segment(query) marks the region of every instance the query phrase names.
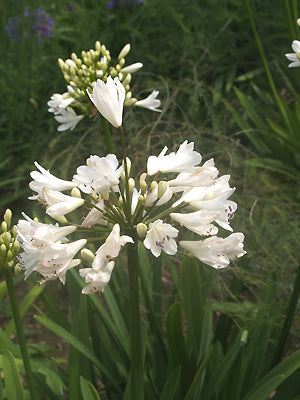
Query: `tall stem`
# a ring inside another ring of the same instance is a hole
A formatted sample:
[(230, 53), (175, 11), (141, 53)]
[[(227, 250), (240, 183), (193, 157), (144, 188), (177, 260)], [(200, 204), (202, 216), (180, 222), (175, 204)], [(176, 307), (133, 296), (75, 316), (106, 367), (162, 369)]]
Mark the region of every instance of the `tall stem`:
[(128, 271), (129, 279), (129, 301), (130, 323), (131, 347), (131, 400), (144, 400), (143, 377), (143, 357), (141, 335), (141, 329), (140, 306), (139, 293), (138, 270), (138, 249), (137, 244), (128, 243), (127, 248)]
[(114, 147), (112, 142), (111, 133), (109, 128), (109, 124), (107, 120), (101, 115), (102, 127), (103, 125), (104, 132), (104, 136), (108, 152), (112, 154), (114, 153)]
[(19, 344), (21, 350), (23, 361), (24, 366), (27, 379), (28, 387), (30, 394), (31, 400), (36, 400), (38, 399), (35, 391), (29, 356), (26, 344), (23, 328), (19, 311), (18, 305), (15, 288), (11, 271), (7, 269), (4, 269), (5, 276), (7, 288), (8, 292), (13, 316), (18, 338)]

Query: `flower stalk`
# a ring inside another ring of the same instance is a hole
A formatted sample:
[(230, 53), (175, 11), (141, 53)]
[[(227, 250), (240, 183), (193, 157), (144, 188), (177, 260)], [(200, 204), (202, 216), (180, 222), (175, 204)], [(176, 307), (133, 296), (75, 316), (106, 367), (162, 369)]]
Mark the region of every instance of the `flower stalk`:
[(141, 335), (141, 325), (140, 310), (138, 270), (138, 247), (136, 242), (127, 244), (127, 258), (128, 264), (129, 286), (129, 304), (130, 322), (131, 344), (131, 400), (144, 400), (143, 377), (143, 357)]
[(21, 351), (25, 371), (31, 400), (38, 400), (35, 389), (34, 385), (32, 372), (31, 368), (29, 355), (24, 334), (23, 328), (18, 305), (14, 283), (13, 284), (12, 270), (5, 268), (4, 272), (10, 303), (13, 316), (18, 338), (19, 344)]

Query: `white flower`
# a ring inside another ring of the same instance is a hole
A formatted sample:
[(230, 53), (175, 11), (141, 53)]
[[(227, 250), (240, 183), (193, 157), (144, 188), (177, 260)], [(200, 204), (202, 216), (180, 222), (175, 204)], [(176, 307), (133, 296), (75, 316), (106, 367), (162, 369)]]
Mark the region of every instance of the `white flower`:
[(114, 267), (114, 261), (109, 261), (102, 270), (97, 270), (93, 268), (88, 268), (80, 269), (79, 272), (81, 277), (85, 278), (85, 282), (89, 284), (83, 288), (82, 291), (83, 294), (90, 294), (99, 291), (103, 292), (105, 286), (109, 283), (111, 276), (112, 271)]
[(86, 244), (86, 240), (82, 239), (71, 243), (61, 243), (61, 241), (66, 241), (65, 235), (69, 234), (75, 231), (75, 227), (62, 227), (40, 223), (32, 220), (24, 214), (23, 215), (27, 220), (20, 220), (16, 226), (19, 242), (24, 251), (18, 257), (22, 269), (25, 269), (25, 280), (34, 271), (39, 272), (45, 279), (52, 279), (58, 277), (64, 284), (66, 271), (71, 268), (79, 264), (80, 260), (73, 259), (76, 253)]
[(214, 184), (207, 187), (193, 187), (190, 189), (183, 192), (181, 199), (180, 199), (172, 205), (174, 207), (183, 202), (185, 202), (195, 209), (199, 209), (218, 210), (224, 207), (226, 201), (235, 190), (235, 188), (230, 188), (228, 182), (230, 178), (230, 175), (224, 175), (217, 179), (216, 179)]
[[(161, 104), (160, 100), (155, 98), (158, 96), (159, 92), (158, 90), (154, 90), (148, 97), (142, 100), (137, 101), (137, 102), (133, 105), (141, 107), (146, 108), (153, 111), (162, 112), (158, 108)], [(124, 68), (122, 71), (124, 72)]]
[(114, 263), (112, 259), (118, 256), (122, 246), (129, 242), (133, 244), (133, 239), (127, 235), (120, 236), (120, 228), (119, 224), (115, 224), (110, 234), (107, 238), (104, 244), (97, 249), (96, 255), (93, 261), (92, 268), (87, 268), (79, 270), (81, 276), (85, 278), (86, 282), (88, 285), (82, 289), (82, 293), (86, 294), (93, 293), (97, 291), (103, 291), (105, 286), (107, 285), (110, 279), (112, 271), (114, 267)]
[(63, 227), (59, 227), (58, 224), (54, 225), (50, 224), (44, 224), (33, 220), (24, 213), (22, 214), (26, 220), (19, 220), (16, 226), (17, 231), (18, 235), (18, 239), (19, 243), (23, 246), (28, 244), (35, 248), (41, 248), (49, 242), (53, 243), (59, 241), (65, 242), (66, 240), (65, 236), (75, 231), (77, 227), (73, 226)]
[(61, 219), (64, 215), (69, 213), (84, 204), (85, 200), (80, 198), (66, 195), (58, 191), (54, 191), (44, 188), (41, 193), (41, 197), (43, 201), (43, 203), (47, 206), (46, 213), (50, 216), (55, 219)]
[(204, 163), (202, 167), (194, 167), (192, 172), (183, 172), (179, 174), (176, 178), (168, 182), (170, 187), (172, 188), (173, 192), (177, 192), (186, 190), (191, 187), (196, 187), (209, 186), (214, 183), (214, 181), (217, 176), (219, 172), (217, 168), (214, 165), (214, 160), (210, 159)]
[(61, 191), (71, 189), (75, 187), (76, 183), (70, 181), (66, 181), (58, 178), (53, 175), (36, 162), (33, 163), (40, 172), (36, 171), (32, 171), (30, 174), (33, 180), (29, 184), (30, 189), (38, 193), (39, 194), (28, 198), (34, 200), (38, 199), (39, 195), (45, 186), (47, 189)]
[(230, 231), (233, 231), (232, 227), (229, 224), (229, 220), (233, 218), (234, 212), (235, 212), (237, 208), (237, 204), (235, 202), (228, 200), (221, 209), (217, 210), (219, 211), (219, 215), (218, 216), (215, 220), (215, 222), (223, 228)]
[(234, 233), (224, 239), (214, 236), (206, 239), (202, 241), (184, 241), (178, 242), (182, 247), (193, 254), (197, 258), (204, 263), (209, 265), (215, 268), (224, 268), (228, 266), (231, 260), (238, 258), (247, 253), (243, 250), (243, 246), (244, 236), (242, 233)]
[(149, 175), (153, 175), (160, 171), (161, 172), (188, 172), (201, 162), (202, 157), (198, 152), (194, 151), (194, 142), (188, 143), (187, 140), (181, 144), (177, 152), (173, 152), (168, 155), (165, 155), (168, 149), (166, 146), (158, 156), (149, 156), (147, 163), (147, 171)]
[(53, 94), (47, 104), (49, 107), (48, 111), (54, 113), (54, 114), (58, 114), (60, 113), (62, 109), (64, 109), (70, 105), (73, 101), (75, 99), (71, 98), (67, 98), (63, 95), (59, 94)]
[(94, 259), (92, 267), (97, 270), (102, 269), (112, 259), (118, 256), (122, 246), (123, 246), (127, 243), (133, 243), (133, 239), (127, 235), (120, 236), (120, 228), (119, 224), (115, 224), (110, 234), (107, 238), (104, 244), (100, 246), (96, 253), (95, 259)]
[(64, 131), (69, 129), (73, 130), (79, 122), (84, 116), (82, 115), (77, 115), (71, 107), (67, 107), (66, 109), (61, 109), (59, 114), (55, 115), (55, 118), (61, 125), (58, 126), (57, 130), (60, 131)]
[(164, 250), (166, 254), (172, 255), (176, 254), (177, 250), (177, 246), (176, 241), (172, 238), (177, 237), (179, 231), (175, 228), (159, 219), (154, 222), (149, 224), (149, 229), (147, 233), (146, 237), (143, 243), (147, 249), (151, 250), (152, 254), (156, 257), (160, 256), (162, 250)]
[(219, 217), (219, 212), (212, 211), (206, 210), (201, 210), (199, 211), (184, 214), (178, 213), (171, 213), (170, 216), (171, 218), (187, 228), (188, 229), (200, 235), (216, 235), (219, 229), (210, 223), (214, 221)]
[(293, 63), (291, 63), (287, 66), (289, 67), (296, 67), (300, 66), (300, 41), (296, 40), (295, 39), (292, 43), (292, 49), (293, 49), (295, 53), (288, 53), (284, 55)]
[(100, 199), (98, 203), (97, 202), (96, 207), (92, 207), (92, 208), (87, 215), (81, 225), (82, 226), (91, 227), (96, 224), (99, 224), (106, 225), (107, 223), (106, 219), (104, 219), (103, 214), (104, 208), (105, 208), (104, 203), (104, 199)]
[(99, 157), (95, 155), (88, 158), (86, 162), (87, 166), (81, 166), (77, 168), (77, 175), (73, 175), (73, 180), (78, 186), (81, 191), (85, 193), (93, 193), (97, 195), (101, 193), (106, 191), (112, 187), (118, 185), (120, 176), (123, 169), (122, 165), (118, 168), (119, 163), (116, 156), (113, 154), (109, 154), (105, 157)]
[(135, 63), (121, 69), (121, 72), (124, 73), (132, 73), (136, 72), (143, 67), (143, 64), (140, 62), (136, 62), (138, 63)]
[(90, 99), (101, 114), (105, 118), (114, 126), (117, 128), (122, 125), (122, 120), (123, 106), (125, 98), (125, 89), (121, 82), (116, 78), (112, 79), (109, 75), (105, 84), (102, 80), (98, 79), (93, 88), (93, 94), (90, 94), (88, 90), (87, 91), (88, 95)]

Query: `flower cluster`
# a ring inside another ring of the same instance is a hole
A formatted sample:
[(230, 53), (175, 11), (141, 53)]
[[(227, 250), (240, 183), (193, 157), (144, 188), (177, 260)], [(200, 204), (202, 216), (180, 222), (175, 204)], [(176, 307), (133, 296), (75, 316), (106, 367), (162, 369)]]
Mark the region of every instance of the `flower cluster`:
[[(201, 165), (202, 157), (194, 148), (194, 144), (186, 141), (179, 146), (178, 151), (167, 154), (168, 148), (164, 148), (158, 156), (149, 156), (147, 163), (147, 170), (134, 179), (131, 175), (131, 161), (126, 157), (121, 164), (113, 153), (103, 157), (92, 155), (86, 160), (86, 164), (79, 166), (71, 181), (65, 181), (56, 177), (35, 162), (38, 171), (31, 172), (32, 181), (29, 186), (35, 193), (30, 199), (37, 200), (46, 207), (46, 213), (67, 226), (49, 225), (34, 221), (27, 216), (17, 224), (18, 239), (24, 251), (19, 258), (26, 277), (33, 271), (39, 272), (46, 280), (57, 277), (64, 283), (66, 271), (79, 263), (78, 259), (73, 259), (76, 253), (92, 238), (99, 237), (100, 246), (95, 254), (88, 248), (81, 250), (82, 259), (91, 261), (91, 267), (80, 269), (80, 275), (85, 278), (87, 286), (83, 289), (83, 293), (101, 292), (109, 281), (114, 265), (114, 261), (124, 244), (141, 242), (156, 258), (163, 252), (170, 255), (176, 254), (178, 245), (205, 263), (215, 268), (223, 268), (228, 266), (230, 261), (245, 254), (243, 247), (244, 234), (240, 233), (232, 233), (225, 238), (216, 236), (220, 227), (231, 232), (230, 220), (237, 208), (237, 204), (229, 199), (235, 189), (229, 186), (229, 175), (220, 176), (212, 158)], [(79, 208), (87, 211), (80, 225), (70, 223), (66, 215)], [(85, 236), (74, 242), (67, 242), (65, 236), (74, 232)], [(189, 235), (195, 235), (197, 240), (183, 240), (189, 231)], [(71, 191), (71, 195), (62, 193), (64, 191)]]
[(49, 14), (44, 11), (41, 7), (36, 10), (30, 10), (27, 6), (24, 10), (23, 22), (21, 17), (10, 17), (6, 26), (5, 30), (10, 38), (16, 41), (20, 41), (21, 37), (22, 29), (22, 23), (23, 25), (23, 31), (24, 39), (26, 40), (30, 33), (34, 33), (37, 37), (37, 41), (40, 42), (45, 38), (49, 38), (53, 36), (53, 31), (54, 21)]
[[(55, 119), (59, 122), (58, 131), (72, 130), (85, 115), (91, 115), (94, 111), (93, 103), (88, 100), (96, 86), (101, 87), (107, 83), (111, 85), (110, 80), (119, 82), (118, 90), (120, 94), (120, 101), (126, 106), (139, 106), (159, 112), (160, 101), (156, 98), (159, 92), (154, 90), (146, 99), (139, 101), (132, 96), (130, 85), (132, 74), (142, 68), (143, 64), (139, 62), (125, 66), (125, 58), (130, 50), (130, 45), (126, 44), (118, 56), (116, 64), (112, 64), (109, 50), (98, 41), (95, 44), (95, 49), (80, 52), (82, 59), (72, 52), (71, 58), (64, 61), (60, 58), (58, 62), (67, 83), (67, 91), (62, 94), (53, 94), (48, 102), (49, 107), (48, 111), (54, 113)], [(79, 111), (79, 115), (76, 114), (75, 109)]]

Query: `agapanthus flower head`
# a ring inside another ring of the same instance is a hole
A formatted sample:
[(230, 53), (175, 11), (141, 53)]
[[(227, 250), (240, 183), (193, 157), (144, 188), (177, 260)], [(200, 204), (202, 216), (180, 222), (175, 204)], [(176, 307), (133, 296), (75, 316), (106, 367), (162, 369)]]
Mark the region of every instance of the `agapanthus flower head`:
[[(178, 150), (167, 155), (167, 147), (157, 156), (149, 156), (147, 164), (147, 172), (143, 172), (136, 179), (133, 164), (128, 158), (122, 164), (113, 153), (101, 158), (92, 154), (87, 160), (85, 165), (79, 166), (71, 182), (58, 179), (36, 163), (40, 172), (34, 171), (31, 175), (34, 180), (30, 184), (31, 188), (38, 193), (34, 198), (38, 198), (46, 207), (46, 213), (68, 226), (64, 228), (39, 223), (26, 218), (18, 223), (18, 232), (23, 250), (20, 260), (27, 277), (34, 269), (48, 279), (57, 277), (64, 282), (66, 271), (80, 262), (73, 259), (75, 254), (85, 243), (87, 238), (99, 238), (99, 245), (95, 253), (88, 249), (82, 251), (83, 260), (89, 263), (89, 267), (80, 269), (80, 274), (87, 283), (82, 292), (86, 294), (104, 290), (110, 279), (116, 259), (124, 246), (137, 246), (138, 240), (157, 258), (163, 253), (175, 256), (179, 244), (187, 251), (203, 262), (215, 268), (226, 268), (231, 261), (245, 254), (243, 247), (244, 235), (240, 233), (233, 233), (224, 238), (215, 236), (223, 229), (233, 231), (230, 222), (237, 208), (237, 204), (229, 199), (236, 189), (229, 186), (229, 175), (220, 176), (213, 160), (209, 160), (201, 165), (202, 157), (194, 148), (194, 144), (186, 141), (180, 145)], [(82, 223), (72, 229), (72, 223), (66, 220), (65, 215), (78, 208), (86, 214), (81, 216)], [(77, 234), (83, 233), (84, 239), (68, 244), (63, 236), (76, 230)], [(62, 191), (71, 189), (71, 196), (54, 189), (55, 185)], [(190, 240), (183, 240), (187, 234)]]
[(137, 72), (143, 65), (140, 61), (126, 66), (125, 58), (130, 50), (130, 45), (126, 44), (120, 52), (115, 63), (112, 62), (111, 56), (109, 50), (103, 45), (98, 40), (95, 44), (95, 48), (88, 51), (82, 51), (80, 58), (73, 52), (70, 58), (65, 60), (59, 59), (58, 62), (68, 86), (67, 92), (62, 95), (54, 94), (48, 103), (49, 108), (48, 111), (55, 113), (55, 119), (62, 124), (58, 128), (59, 131), (73, 129), (84, 115), (93, 115), (95, 112), (95, 108), (113, 125), (117, 127), (121, 126), (122, 120), (123, 106), (138, 106), (159, 112), (160, 101), (157, 98), (159, 92), (155, 90), (145, 99), (139, 101), (132, 96), (130, 85), (133, 73)]

